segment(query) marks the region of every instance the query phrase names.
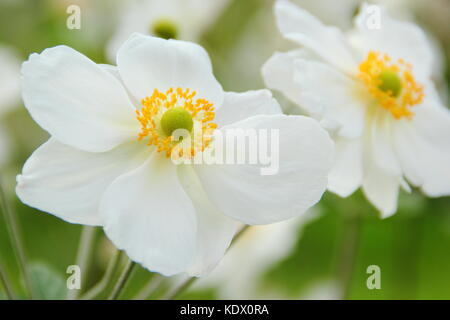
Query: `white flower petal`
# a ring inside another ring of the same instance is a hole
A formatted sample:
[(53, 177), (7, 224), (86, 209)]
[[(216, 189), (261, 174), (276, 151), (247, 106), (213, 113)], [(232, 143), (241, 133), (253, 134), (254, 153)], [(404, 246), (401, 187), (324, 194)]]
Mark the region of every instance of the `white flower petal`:
[(278, 0), (275, 5), (275, 13), (278, 26), (281, 32), (285, 37), (298, 43), (315, 52), (326, 61), (346, 72), (354, 72), (356, 65), (356, 61), (344, 35), (339, 29), (330, 26), (326, 26), (315, 17), (306, 11), (286, 0)]
[(223, 90), (213, 75), (211, 63), (208, 55), (204, 49), (196, 44), (182, 41), (161, 39), (134, 33), (119, 50), (117, 59), (119, 71), (126, 85), (135, 98), (139, 100), (152, 94), (154, 89), (164, 91), (171, 87), (189, 88), (197, 92), (196, 98), (206, 99), (218, 107), (223, 103)]
[(336, 139), (335, 156), (335, 160), (328, 179), (328, 190), (337, 194), (342, 197), (347, 197), (357, 190), (362, 183), (363, 171), (363, 161), (362, 157), (363, 153), (362, 139), (354, 139), (352, 140), (339, 138)]
[(402, 170), (393, 144), (392, 129), (397, 125), (398, 119), (393, 118), (391, 114), (380, 106), (375, 106), (375, 110), (373, 110), (366, 124), (367, 127), (366, 132), (367, 134), (365, 143), (367, 148), (371, 148), (370, 153), (373, 160), (376, 166), (386, 173), (393, 176), (402, 176)]
[(118, 69), (117, 66), (112, 65), (108, 64), (99, 64), (99, 66), (112, 75), (118, 80), (122, 83), (123, 83)]
[(203, 276), (209, 273), (216, 266), (227, 250), (234, 235), (241, 224), (229, 218), (221, 213), (209, 200), (192, 166), (179, 166), (178, 173), (181, 182), (186, 192), (191, 199), (196, 210), (197, 216), (197, 223), (196, 254), (194, 262), (186, 272), (191, 276)]
[(123, 86), (123, 87), (128, 94), (130, 100), (133, 104), (135, 106), (141, 106), (141, 101), (135, 98), (128, 89), (127, 89), (119, 72), (119, 70), (117, 66), (106, 64), (100, 64), (100, 68), (101, 67), (115, 77)]
[(283, 93), (290, 100), (300, 106), (301, 104), (301, 92), (299, 87), (294, 80), (294, 64), (297, 59), (317, 58), (312, 53), (305, 49), (300, 49), (291, 51), (285, 53), (277, 52), (264, 64), (261, 70), (264, 81), (268, 88), (277, 90)]
[(216, 111), (216, 115), (214, 121), (220, 127), (257, 115), (264, 115), (281, 114), (282, 112), (278, 102), (273, 98), (271, 92), (268, 90), (264, 89), (262, 90), (249, 91), (241, 93), (229, 92), (225, 93), (225, 97), (223, 105)]
[(402, 120), (394, 129), (393, 138), (403, 171), (407, 179), (414, 185), (420, 187), (427, 195), (436, 197), (441, 196), (450, 195), (450, 112), (438, 102), (428, 98), (422, 105), (415, 107), (414, 112), (415, 114), (413, 120)]
[(351, 44), (360, 49), (363, 55), (359, 58), (364, 59), (368, 52), (371, 50), (389, 54), (392, 59), (396, 60), (402, 58), (407, 62), (412, 64), (414, 72), (419, 78), (424, 79), (428, 78), (432, 74), (433, 54), (430, 44), (424, 32), (415, 24), (408, 22), (395, 20), (390, 17), (387, 11), (381, 7), (380, 16), (380, 28), (369, 28), (370, 24), (374, 17), (374, 11), (370, 10), (369, 4), (364, 4), (361, 8), (360, 13), (355, 20), (355, 28), (350, 34)]
[[(206, 192), (213, 203), (225, 214), (233, 218), (248, 224), (265, 224), (285, 220), (303, 213), (320, 199), (326, 188), (328, 174), (332, 160), (333, 144), (326, 131), (320, 127), (319, 123), (313, 119), (300, 116), (292, 116), (278, 115), (268, 116), (263, 115), (253, 117), (223, 128), (224, 137), (228, 129), (267, 129), (270, 138), (270, 129), (279, 130), (279, 151), (269, 146), (272, 164), (276, 164), (276, 158), (279, 159), (278, 171), (274, 170), (273, 175), (262, 175), (260, 171), (262, 164), (249, 164), (248, 149), (244, 152), (247, 160), (245, 164), (217, 164), (197, 166), (196, 170)], [(274, 137), (270, 142), (277, 141)]]
[(363, 98), (367, 98), (366, 91), (361, 84), (323, 63), (319, 62), (297, 59), (295, 62), (294, 80), (298, 86), (301, 93), (302, 105), (312, 116), (319, 116), (325, 120), (335, 122), (339, 125), (339, 135), (351, 139), (361, 136), (364, 126), (364, 120), (366, 109), (367, 109)]
[(389, 217), (395, 213), (397, 209), (397, 203), (400, 181), (400, 177), (391, 176), (379, 169), (373, 164), (369, 164), (365, 169), (365, 175), (363, 181), (363, 191), (368, 199), (380, 212), (383, 219)]
[(40, 126), (61, 142), (76, 148), (92, 152), (100, 152), (109, 150), (122, 143), (138, 135), (139, 129), (138, 122), (135, 117), (134, 109), (123, 87), (118, 80), (100, 66), (96, 64), (83, 55), (66, 46), (59, 46), (45, 50), (40, 54), (32, 54), (27, 62), (22, 65), (23, 85), (22, 90), (24, 102), (32, 117)]
[(152, 271), (168, 276), (186, 271), (191, 265), (195, 256), (196, 248), (196, 223), (195, 210), (190, 199), (183, 189), (177, 175), (177, 167), (161, 153), (154, 152), (152, 156), (140, 167), (116, 179), (106, 190), (100, 204), (100, 212), (105, 233), (118, 248), (125, 250), (130, 258)]
[(60, 143), (54, 139), (50, 139), (33, 153), (25, 164), (21, 175), (16, 178), (18, 182), (16, 192), (21, 201), (31, 206), (54, 215), (69, 222), (90, 225), (100, 225), (98, 206), (102, 195), (108, 185), (121, 174), (133, 169), (144, 162), (150, 148), (144, 148), (136, 142), (122, 145), (110, 151), (102, 153), (91, 153), (78, 150)]

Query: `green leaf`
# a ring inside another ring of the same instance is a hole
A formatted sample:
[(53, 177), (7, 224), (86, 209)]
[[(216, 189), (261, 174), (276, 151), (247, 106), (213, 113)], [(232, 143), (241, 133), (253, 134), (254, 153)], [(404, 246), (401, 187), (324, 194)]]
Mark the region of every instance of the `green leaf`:
[(61, 300), (65, 298), (67, 290), (65, 281), (62, 275), (50, 268), (49, 266), (42, 263), (36, 263), (31, 265), (30, 271), (33, 285), (40, 299), (51, 300)]

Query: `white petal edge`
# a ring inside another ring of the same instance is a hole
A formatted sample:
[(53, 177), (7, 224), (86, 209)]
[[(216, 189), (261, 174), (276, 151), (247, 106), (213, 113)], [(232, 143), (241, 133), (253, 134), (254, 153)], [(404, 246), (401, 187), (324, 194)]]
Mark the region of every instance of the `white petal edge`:
[(412, 120), (401, 120), (393, 130), (393, 138), (397, 153), (404, 173), (407, 179), (414, 185), (421, 188), (423, 192), (429, 196), (436, 197), (450, 195), (450, 111), (448, 110), (437, 101), (433, 99), (426, 99), (422, 105), (416, 107), (414, 116)]
[(196, 253), (194, 261), (187, 271), (190, 276), (204, 276), (210, 273), (219, 262), (224, 255), (238, 229), (242, 224), (222, 214), (209, 200), (192, 166), (186, 166), (182, 165), (178, 167), (178, 175), (182, 184), (184, 189), (191, 199), (196, 210), (197, 224), (196, 249)]
[(393, 176), (401, 176), (402, 172), (400, 164), (393, 142), (393, 128), (398, 124), (398, 120), (393, 117), (387, 110), (385, 110), (380, 106), (371, 106), (376, 110), (372, 110), (368, 120), (366, 122), (366, 133), (365, 142), (366, 149), (370, 148), (372, 149), (368, 151), (372, 156), (373, 161), (378, 168), (387, 174)]
[(271, 92), (266, 89), (261, 90), (257, 90), (240, 93), (230, 92), (226, 92), (223, 105), (216, 111), (216, 115), (214, 121), (220, 127), (257, 115), (266, 115), (281, 114), (282, 112), (279, 104), (273, 97)]
[(162, 153), (154, 152), (150, 158), (141, 166), (134, 170), (117, 178), (105, 191), (100, 204), (100, 212), (105, 232), (108, 237), (119, 249), (124, 250), (131, 259), (151, 271), (160, 273), (166, 276), (170, 276), (184, 272), (192, 265), (196, 252), (196, 238), (197, 226), (195, 210), (190, 199), (184, 190), (177, 175), (177, 167), (167, 158)]
[(32, 54), (22, 67), (22, 94), (26, 107), (35, 121), (57, 139), (63, 143), (84, 151), (99, 152), (110, 150), (122, 143), (136, 137), (139, 131), (139, 125), (135, 117), (134, 108), (125, 90), (119, 81), (106, 70), (71, 48), (64, 46), (58, 46), (44, 50), (41, 54)]
[(338, 134), (343, 137), (351, 139), (357, 138), (361, 136), (363, 132), (366, 110), (365, 98), (367, 98), (366, 91), (361, 84), (337, 70), (325, 64), (320, 62), (301, 59), (297, 59), (294, 64), (294, 81), (298, 86), (300, 93), (302, 106), (308, 111), (308, 113), (323, 120), (337, 123), (338, 127)]
[[(279, 133), (279, 152), (272, 152), (272, 157), (276, 154), (279, 159), (279, 166), (278, 171), (266, 172), (264, 176), (260, 170), (262, 166), (258, 164), (249, 164), (249, 160), (244, 164), (221, 164), (201, 165), (194, 167), (210, 200), (226, 215), (247, 224), (268, 224), (288, 219), (302, 214), (309, 208), (319, 201), (327, 186), (327, 177), (331, 166), (333, 155), (333, 144), (326, 131), (313, 119), (301, 116), (272, 115), (274, 116), (261, 115), (249, 118), (225, 127), (221, 129), (224, 134), (230, 129), (256, 130), (263, 129), (273, 129)], [(276, 137), (268, 140), (276, 141)], [(248, 151), (245, 158), (248, 159)]]
[(30, 206), (54, 215), (68, 222), (89, 225), (101, 225), (98, 209), (99, 203), (104, 191), (113, 180), (122, 174), (135, 168), (143, 163), (148, 155), (150, 148), (141, 145), (137, 142), (122, 145), (110, 151), (102, 153), (92, 153), (81, 151), (65, 145), (52, 138), (34, 152), (26, 162), (21, 173), (17, 178), (16, 193), (22, 202)]
[(340, 138), (335, 140), (335, 160), (328, 179), (328, 190), (342, 197), (346, 197), (350, 195), (360, 187), (362, 183), (363, 173), (363, 152), (362, 139), (354, 139), (352, 140)]
[(312, 53), (305, 49), (299, 49), (286, 52), (276, 52), (266, 61), (261, 70), (262, 75), (264, 82), (267, 87), (281, 92), (294, 103), (301, 107), (301, 92), (299, 87), (294, 80), (294, 64), (297, 59), (312, 59), (317, 60), (317, 57)]
[(216, 108), (222, 105), (224, 94), (222, 88), (213, 75), (211, 62), (207, 53), (201, 46), (193, 43), (176, 40), (167, 40), (135, 33), (123, 44), (119, 50), (117, 58), (118, 67), (122, 78), (128, 89), (133, 95), (138, 100), (151, 95), (155, 88), (163, 92), (172, 87), (188, 88), (197, 92), (195, 99), (202, 98), (214, 104)]
[(392, 176), (387, 174), (372, 164), (368, 164), (365, 171), (362, 188), (364, 193), (367, 198), (380, 212), (382, 218), (387, 218), (393, 215), (397, 210), (397, 206), (399, 191), (401, 177)]
[(286, 0), (277, 0), (275, 4), (275, 13), (278, 26), (282, 34), (287, 38), (296, 42), (313, 51), (326, 61), (338, 68), (342, 71), (351, 73), (355, 72), (357, 64), (351, 48), (347, 42), (346, 38), (340, 30), (331, 26), (326, 26), (315, 17), (305, 10), (297, 6)]

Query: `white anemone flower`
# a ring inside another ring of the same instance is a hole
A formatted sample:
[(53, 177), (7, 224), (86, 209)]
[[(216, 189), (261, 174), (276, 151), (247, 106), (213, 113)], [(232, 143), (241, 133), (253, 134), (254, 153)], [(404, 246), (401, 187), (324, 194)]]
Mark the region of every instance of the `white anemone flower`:
[(450, 114), (440, 101), (430, 77), (432, 69), (433, 56), (424, 33), (415, 24), (393, 20), (383, 9), (380, 15), (381, 28), (373, 28), (372, 13), (365, 4), (355, 20), (355, 27), (347, 35), (334, 27), (326, 26), (309, 13), (287, 1), (280, 0), (274, 5), (278, 26), (285, 37), (304, 47), (290, 52), (274, 54), (263, 67), (262, 72), (267, 86), (280, 91), (310, 115), (318, 119), (330, 130), (336, 143), (336, 156), (335, 163), (329, 178), (329, 190), (343, 197), (348, 196), (361, 186), (368, 200), (386, 217), (396, 213), (399, 185), (408, 191), (410, 187), (406, 180), (412, 185), (420, 188), (426, 195), (435, 197), (450, 195)]
[[(23, 97), (26, 107), (36, 122), (51, 134), (50, 140), (37, 149), (24, 165), (23, 174), (18, 176), (17, 194), (24, 203), (72, 223), (102, 226), (106, 234), (117, 247), (126, 251), (130, 258), (151, 270), (168, 276), (184, 272), (197, 277), (208, 273), (221, 258), (236, 231), (243, 224), (268, 224), (300, 215), (317, 202), (325, 190), (333, 156), (333, 142), (317, 121), (306, 117), (282, 115), (278, 104), (267, 90), (238, 93), (225, 92), (214, 77), (210, 60), (203, 48), (193, 43), (133, 34), (118, 51), (117, 66), (99, 65), (69, 47), (58, 46), (33, 55), (23, 65)], [(178, 145), (172, 135), (174, 129), (192, 128), (202, 127), (205, 133), (198, 137), (193, 130), (192, 147), (184, 155), (196, 157), (216, 147), (215, 140), (208, 133), (232, 129), (255, 130), (275, 129), (279, 131), (279, 169), (276, 175), (260, 175), (261, 164), (176, 164), (168, 156)]]
[(214, 21), (227, 5), (230, 0), (133, 0), (124, 2), (120, 9), (118, 28), (107, 46), (107, 55), (110, 61), (114, 61), (118, 49), (131, 33), (137, 32), (167, 39), (176, 39), (197, 42), (201, 36)]

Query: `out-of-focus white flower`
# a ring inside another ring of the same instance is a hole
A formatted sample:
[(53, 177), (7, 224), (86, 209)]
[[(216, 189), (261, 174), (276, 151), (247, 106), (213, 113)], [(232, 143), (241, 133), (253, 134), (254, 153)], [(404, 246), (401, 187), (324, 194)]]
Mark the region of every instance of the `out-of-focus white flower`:
[(20, 100), (20, 67), (21, 63), (17, 56), (11, 48), (7, 47), (0, 46), (0, 113), (0, 117), (10, 110), (18, 104)]
[(167, 39), (176, 39), (196, 42), (203, 33), (214, 21), (226, 6), (229, 0), (133, 0), (124, 2), (120, 9), (119, 26), (109, 44), (107, 50), (107, 54), (110, 61), (114, 61), (118, 49), (131, 33), (138, 32), (155, 36)]
[(195, 288), (209, 288), (214, 287), (218, 289), (218, 298), (223, 299), (274, 299), (283, 298), (282, 294), (273, 291), (269, 292), (261, 291), (258, 286), (264, 273), (272, 266), (290, 253), (301, 234), (301, 228), (316, 217), (312, 211), (301, 217), (269, 225), (252, 227), (244, 233), (230, 249), (217, 267), (209, 276), (202, 279), (195, 284)]
[[(22, 175), (18, 176), (17, 194), (23, 202), (73, 223), (103, 226), (107, 235), (118, 248), (125, 250), (132, 259), (150, 270), (169, 275), (185, 272), (191, 275), (199, 276), (209, 272), (221, 258), (240, 223), (263, 224), (285, 220), (303, 213), (318, 201), (326, 188), (328, 172), (332, 162), (333, 144), (326, 131), (314, 120), (306, 117), (282, 115), (278, 104), (267, 90), (238, 93), (225, 92), (213, 75), (210, 59), (204, 49), (192, 43), (133, 34), (118, 51), (118, 66), (98, 65), (71, 48), (62, 46), (46, 49), (42, 54), (33, 54), (22, 66), (24, 102), (33, 119), (53, 137), (32, 154), (24, 166)], [(261, 164), (175, 164), (169, 156), (178, 155), (191, 159), (209, 152), (219, 152), (212, 133), (225, 132), (230, 129), (257, 130), (275, 129), (279, 134), (279, 169), (276, 175), (260, 175)], [(192, 131), (191, 136), (178, 143), (172, 134), (177, 128)]]
[(449, 92), (444, 88), (446, 84), (445, 81), (445, 51), (446, 49), (447, 56), (450, 55), (450, 34), (448, 31), (448, 22), (450, 14), (450, 1), (446, 0), (437, 0), (433, 1), (423, 0), (415, 0), (418, 4), (415, 11), (417, 17), (432, 35), (432, 46), (436, 55), (434, 69), (434, 75), (435, 81), (440, 82), (443, 88), (440, 92), (446, 97), (448, 103), (450, 100), (448, 96)]
[(287, 1), (279, 0), (275, 6), (278, 26), (284, 36), (305, 47), (288, 53), (276, 53), (263, 68), (263, 75), (268, 86), (281, 91), (312, 116), (321, 120), (334, 136), (337, 145), (335, 164), (329, 179), (328, 189), (344, 197), (350, 195), (361, 186), (368, 199), (380, 210), (384, 218), (396, 212), (399, 186), (409, 190), (408, 182), (420, 188), (428, 196), (442, 196), (450, 194), (450, 112), (442, 105), (431, 79), (433, 56), (424, 33), (414, 24), (393, 20), (385, 10), (381, 11), (381, 28), (369, 28), (373, 22), (370, 9), (364, 5), (355, 21), (355, 28), (346, 36), (337, 28), (324, 25), (312, 15)]
[(0, 46), (0, 166), (6, 163), (10, 159), (11, 146), (10, 137), (8, 132), (5, 127), (5, 125), (2, 120), (2, 117), (13, 108), (17, 106), (20, 99), (20, 62), (13, 50), (8, 47)]

